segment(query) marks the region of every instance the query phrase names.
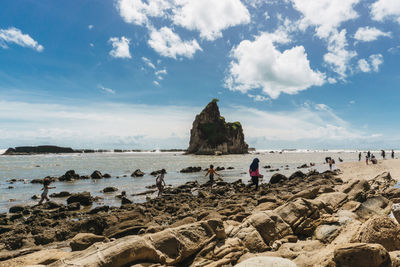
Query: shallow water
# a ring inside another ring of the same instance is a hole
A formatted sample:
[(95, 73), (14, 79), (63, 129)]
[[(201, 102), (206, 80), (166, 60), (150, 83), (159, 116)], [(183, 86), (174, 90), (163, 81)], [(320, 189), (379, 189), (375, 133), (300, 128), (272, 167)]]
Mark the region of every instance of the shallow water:
[[(121, 191), (125, 189), (129, 198), (137, 202), (143, 202), (147, 196), (130, 196), (133, 194), (146, 191), (146, 186), (155, 184), (155, 178), (148, 173), (164, 168), (168, 171), (165, 180), (168, 185), (176, 186), (186, 182), (196, 180), (203, 184), (208, 178), (204, 177), (205, 172), (182, 174), (180, 170), (189, 166), (200, 166), (204, 169), (210, 165), (235, 168), (231, 170), (219, 171), (225, 181), (231, 182), (241, 178), (246, 184), (249, 180), (248, 168), (253, 158), (257, 156), (260, 160), (260, 166), (271, 165), (272, 169), (280, 168), (279, 173), (289, 175), (296, 171), (298, 166), (312, 162), (316, 163), (315, 170), (324, 171), (328, 169), (327, 164), (323, 164), (326, 156), (331, 156), (338, 162), (338, 156), (345, 161), (358, 160), (357, 152), (290, 152), (278, 153), (260, 152), (255, 154), (216, 156), (206, 156), (184, 155), (180, 153), (113, 153), (38, 155), (25, 156), (0, 156), (0, 212), (7, 211), (9, 207), (18, 204), (32, 204), (36, 203), (30, 198), (35, 194), (40, 195), (41, 184), (30, 184), (31, 179), (52, 176), (59, 177), (69, 170), (73, 169), (80, 175), (89, 175), (95, 170), (110, 174), (113, 178), (96, 180), (89, 179), (72, 182), (56, 182), (52, 184), (57, 189), (51, 189), (49, 194), (62, 191), (77, 192), (88, 191), (94, 196), (99, 196), (104, 198), (101, 204), (119, 206), (121, 202), (114, 197)], [(100, 192), (104, 187), (113, 186), (120, 190), (115, 193), (104, 194)], [(135, 169), (140, 169), (147, 174), (143, 177), (137, 178), (129, 177)], [(272, 173), (267, 169), (260, 168), (260, 172), (265, 176), (262, 182), (268, 182)], [(13, 178), (26, 180), (16, 182), (12, 184), (6, 181)], [(65, 199), (53, 198), (53, 201), (65, 203)], [(300, 169), (305, 173), (310, 169)], [(9, 186), (15, 187), (9, 190)]]

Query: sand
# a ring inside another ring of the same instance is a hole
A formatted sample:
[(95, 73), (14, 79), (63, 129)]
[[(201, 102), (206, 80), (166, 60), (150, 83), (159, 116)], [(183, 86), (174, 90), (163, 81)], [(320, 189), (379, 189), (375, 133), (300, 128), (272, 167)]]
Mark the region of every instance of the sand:
[(370, 163), (366, 166), (365, 159), (359, 162), (346, 162), (338, 164), (337, 166), (343, 173), (339, 176), (345, 181), (356, 179), (363, 179), (370, 180), (384, 172), (390, 172), (393, 179), (400, 181), (400, 159), (378, 159), (378, 164), (374, 164)]

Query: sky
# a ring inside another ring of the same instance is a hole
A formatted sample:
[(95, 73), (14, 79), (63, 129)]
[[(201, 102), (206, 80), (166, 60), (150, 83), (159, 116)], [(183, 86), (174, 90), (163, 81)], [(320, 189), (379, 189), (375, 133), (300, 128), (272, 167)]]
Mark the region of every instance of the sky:
[(28, 145), (52, 144), (80, 148), (103, 148), (144, 149), (187, 148), (193, 119), (211, 99), (218, 98), (221, 112), (227, 121), (241, 121), (248, 145), (260, 149), (393, 149), (399, 149), (400, 77), (400, 1), (396, 0), (122, 0), (78, 0), (64, 1), (42, 0), (1, 1), (0, 16), (0, 148)]

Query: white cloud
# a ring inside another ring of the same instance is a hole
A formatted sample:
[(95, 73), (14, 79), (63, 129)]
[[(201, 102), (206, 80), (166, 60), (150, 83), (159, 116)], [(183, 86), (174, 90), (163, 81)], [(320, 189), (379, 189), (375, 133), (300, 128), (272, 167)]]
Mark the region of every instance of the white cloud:
[(231, 54), (233, 60), (230, 65), (229, 71), (229, 75), (226, 79), (226, 86), (232, 90), (237, 90), (242, 92), (246, 92), (252, 89), (260, 88), (273, 99), (277, 98), (282, 93), (295, 94), (312, 86), (319, 86), (325, 83), (325, 74), (312, 70), (303, 46), (297, 46), (281, 52), (275, 47), (274, 42), (286, 43), (290, 40), (279, 35), (267, 33), (263, 33), (256, 37), (254, 41), (246, 40), (241, 42), (237, 47), (232, 49)]
[(145, 63), (146, 65), (153, 69), (157, 68), (155, 66), (151, 61), (151, 60), (145, 57), (142, 57), (142, 59)]
[(355, 34), (354, 37), (356, 40), (365, 42), (369, 42), (377, 40), (380, 37), (391, 37), (391, 33), (389, 32), (384, 32), (374, 27), (360, 27)]
[(359, 0), (291, 0), (295, 9), (296, 9), (303, 14), (300, 27), (304, 29), (310, 26), (315, 26), (317, 35), (321, 38), (327, 38), (333, 30), (337, 28), (344, 22), (358, 17), (357, 13), (354, 9), (355, 5), (361, 1)]
[(328, 48), (327, 46), (328, 52), (324, 56), (324, 61), (332, 67), (333, 71), (335, 71), (340, 77), (342, 79), (346, 78), (347, 74), (346, 74), (350, 64), (350, 61), (358, 54), (354, 51), (350, 51), (346, 49), (348, 45), (346, 37), (346, 30), (344, 29), (339, 32), (337, 30), (333, 30), (333, 31), (328, 38)]
[(270, 99), (264, 96), (260, 95), (256, 95), (248, 94), (248, 97), (252, 98), (255, 102), (262, 102), (269, 101)]
[(379, 0), (377, 1), (371, 5), (371, 15), (373, 19), (378, 21), (382, 21), (385, 19), (393, 19), (400, 23), (400, 1), (396, 0)]
[(157, 86), (160, 86), (160, 83), (157, 81), (153, 81), (153, 84)]
[(358, 62), (359, 69), (363, 72), (370, 72), (371, 70), (371, 68), (368, 62), (366, 62), (368, 61), (364, 59), (360, 59)]
[(92, 25), (88, 25), (88, 29), (91, 30), (95, 27)]
[(139, 0), (118, 0), (116, 3), (116, 7), (119, 12), (121, 16), (125, 22), (140, 25), (149, 25), (149, 17), (160, 17), (164, 16), (166, 10), (171, 8), (171, 1), (165, 0), (149, 0), (145, 1)]
[(202, 51), (201, 47), (199, 45), (195, 39), (191, 41), (182, 41), (182, 39), (168, 27), (163, 27), (159, 30), (153, 29), (150, 35), (150, 39), (148, 43), (153, 49), (161, 55), (166, 57), (170, 57), (175, 59), (180, 56), (190, 58), (192, 58), (195, 53), (199, 50)]
[(23, 34), (20, 29), (18, 29), (14, 27), (11, 27), (7, 29), (0, 29), (0, 47), (7, 49), (9, 44), (13, 43), (23, 47), (28, 47), (33, 49), (39, 52), (43, 51), (43, 46), (41, 45), (30, 36), (27, 34)]
[(109, 53), (112, 57), (119, 58), (131, 58), (131, 55), (129, 49), (130, 39), (123, 36), (121, 38), (115, 37), (110, 38), (109, 41), (111, 43), (113, 48)]
[(383, 64), (383, 56), (380, 54), (374, 54), (369, 57), (368, 61), (365, 59), (361, 59), (358, 61), (358, 65), (359, 69), (363, 72), (372, 72), (370, 71), (378, 72), (379, 70), (380, 65)]
[(90, 48), (91, 47), (94, 47), (94, 44), (93, 43), (89, 43)]
[(163, 70), (159, 70), (155, 72), (155, 75), (159, 76), (157, 75), (164, 75), (162, 74), (166, 75), (167, 74), (167, 70), (165, 69), (161, 69)]
[(105, 92), (112, 94), (115, 94), (116, 93), (115, 90), (111, 89), (112, 88), (107, 88), (102, 85), (98, 85), (98, 88)]
[(383, 64), (383, 56), (380, 54), (374, 54), (369, 57), (370, 59), (371, 64), (372, 68), (375, 72), (378, 72), (379, 70), (380, 65)]
[(230, 27), (242, 24), (248, 24), (250, 21), (250, 14), (246, 7), (242, 4), (240, 0), (176, 0), (177, 6), (173, 11), (173, 18), (174, 23), (190, 30), (195, 30), (199, 31), (202, 38), (209, 40), (214, 40), (222, 36), (222, 31)]

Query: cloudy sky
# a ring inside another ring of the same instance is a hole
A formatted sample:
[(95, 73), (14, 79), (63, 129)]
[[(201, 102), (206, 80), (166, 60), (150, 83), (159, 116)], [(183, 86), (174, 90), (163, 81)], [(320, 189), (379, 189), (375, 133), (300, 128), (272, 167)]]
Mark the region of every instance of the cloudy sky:
[(75, 0), (71, 1), (35, 0), (2, 1), (0, 12), (0, 148), (23, 145), (55, 144), (83, 148), (187, 148), (193, 117), (214, 97), (218, 98), (222, 114), (230, 121), (241, 120), (248, 144), (259, 149), (278, 148), (332, 149), (337, 148), (399, 148), (400, 80), (400, 0), (129, 0)]

